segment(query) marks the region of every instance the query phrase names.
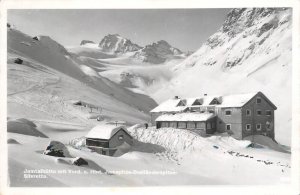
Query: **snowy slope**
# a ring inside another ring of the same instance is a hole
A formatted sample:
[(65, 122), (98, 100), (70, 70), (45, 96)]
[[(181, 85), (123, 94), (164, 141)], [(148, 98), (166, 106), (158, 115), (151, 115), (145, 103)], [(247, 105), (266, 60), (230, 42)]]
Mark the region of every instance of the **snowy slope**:
[[(22, 128), (17, 128), (14, 132), (8, 134), (9, 142), (8, 146), (9, 154), (8, 158), (9, 162), (10, 186), (93, 186), (97, 187), (108, 186), (162, 186), (185, 185), (224, 185), (228, 184), (241, 185), (267, 184), (274, 185), (290, 183), (290, 154), (273, 151), (266, 148), (255, 149), (247, 147), (250, 141), (239, 141), (227, 136), (215, 136), (208, 138), (204, 138), (189, 131), (176, 129), (158, 129), (150, 128), (146, 129), (135, 126), (128, 129), (135, 139), (133, 146), (129, 152), (119, 157), (111, 157), (97, 154), (84, 147), (77, 138), (86, 135), (89, 130), (88, 128), (75, 126), (71, 124), (61, 124), (57, 125), (51, 124), (46, 125), (41, 122), (35, 122), (36, 129), (50, 138), (42, 138), (37, 135), (21, 135)], [(48, 156), (42, 154), (51, 140), (56, 140), (64, 143), (70, 155), (68, 158)], [(47, 178), (39, 179), (24, 179), (24, 169), (53, 170), (53, 172), (42, 174)], [(70, 165), (70, 163), (76, 156), (86, 159), (89, 165), (81, 166)], [(73, 140), (77, 140), (77, 147), (73, 148), (74, 144)], [(68, 171), (62, 174), (56, 172), (60, 170)], [(29, 121), (18, 121), (18, 122), (27, 124)]]
[(205, 93), (210, 94), (222, 94), (245, 93), (261, 91), (278, 107), (275, 118), (276, 122), (275, 130), (276, 139), (280, 142), (284, 144), (290, 145), (291, 133), (291, 79), (292, 63), (291, 59), (292, 41), (292, 22), (291, 18), (292, 10), (282, 8), (272, 9), (260, 8), (244, 9), (234, 9), (229, 13), (223, 25), (218, 32), (214, 34), (193, 54), (181, 63), (177, 65), (173, 68), (174, 76), (172, 80), (151, 96), (160, 102), (175, 95), (186, 97), (198, 96)]
[[(102, 108), (102, 113), (97, 113), (104, 115), (104, 118), (127, 121), (129, 123), (143, 122), (149, 120), (148, 111), (152, 109), (156, 104), (152, 99), (145, 95), (135, 93), (102, 77), (92, 68), (84, 65), (70, 54), (63, 47), (48, 37), (43, 37), (35, 40), (19, 31), (12, 29), (8, 29), (8, 115), (12, 116), (65, 121), (78, 121), (85, 124), (89, 123), (86, 117), (90, 117), (87, 108), (79, 110), (72, 105), (72, 101), (81, 100)], [(13, 62), (17, 58), (23, 59), (23, 64), (17, 64)]]

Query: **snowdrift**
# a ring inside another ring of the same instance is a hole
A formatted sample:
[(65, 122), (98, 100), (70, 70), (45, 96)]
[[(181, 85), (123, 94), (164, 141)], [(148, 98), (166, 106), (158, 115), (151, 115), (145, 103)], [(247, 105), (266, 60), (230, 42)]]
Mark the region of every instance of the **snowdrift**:
[(15, 120), (9, 120), (7, 123), (7, 132), (14, 133), (22, 134), (27, 135), (39, 137), (48, 138), (47, 136), (38, 130), (37, 131), (36, 126), (33, 122), (26, 119), (17, 119)]
[(273, 141), (273, 140), (266, 136), (260, 135), (253, 135), (255, 136), (250, 136), (243, 138), (246, 140), (252, 141), (253, 139), (254, 143), (256, 143), (258, 144), (266, 147), (279, 152), (290, 153), (290, 152), (287, 147), (285, 147)]
[(164, 128), (156, 129), (155, 127), (151, 127), (147, 129), (136, 126), (133, 126), (127, 129), (135, 139), (142, 142), (156, 144), (161, 146), (168, 150), (168, 151), (183, 154), (191, 154), (203, 151), (207, 151), (207, 152), (211, 151), (215, 152), (219, 150), (225, 151), (229, 149), (239, 149), (248, 147), (251, 142), (243, 140), (239, 141), (229, 136), (212, 136), (208, 138), (201, 137), (201, 136), (193, 132), (188, 130), (168, 128)]

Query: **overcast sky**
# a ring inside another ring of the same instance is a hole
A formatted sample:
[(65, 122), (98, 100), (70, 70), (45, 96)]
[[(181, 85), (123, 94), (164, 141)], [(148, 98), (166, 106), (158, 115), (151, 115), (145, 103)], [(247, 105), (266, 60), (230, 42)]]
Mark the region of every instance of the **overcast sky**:
[(122, 9), (102, 10), (87, 10), (8, 10), (8, 22), (16, 26), (16, 28), (31, 36), (40, 35), (47, 35), (55, 40), (65, 46), (72, 46), (79, 45), (82, 39), (91, 40), (98, 43), (106, 34), (119, 34), (142, 46), (161, 40), (165, 40), (173, 46), (185, 51), (196, 51), (206, 39), (220, 28), (229, 10), (230, 9), (163, 9), (147, 10), (143, 9), (135, 10)]

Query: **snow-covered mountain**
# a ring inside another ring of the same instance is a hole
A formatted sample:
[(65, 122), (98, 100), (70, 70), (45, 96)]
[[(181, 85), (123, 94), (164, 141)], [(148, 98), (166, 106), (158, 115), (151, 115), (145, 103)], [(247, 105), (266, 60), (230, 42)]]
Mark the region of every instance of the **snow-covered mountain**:
[[(49, 37), (45, 36), (31, 37), (15, 29), (8, 29), (8, 98), (9, 116), (18, 116), (32, 118), (38, 117), (45, 118), (49, 117), (53, 120), (73, 120), (85, 121), (85, 123), (92, 123), (86, 119), (87, 111), (82, 112), (73, 107), (71, 102), (81, 100), (102, 108), (105, 112), (104, 117), (113, 118), (131, 123), (146, 121), (148, 120), (148, 111), (157, 105), (155, 101), (148, 96), (135, 93), (99, 75), (95, 68), (85, 65), (84, 60), (75, 55), (70, 53), (61, 45)], [(26, 115), (22, 115), (22, 109), (32, 109)], [(65, 105), (70, 109), (65, 109)]]
[(143, 48), (135, 53), (134, 56), (136, 58), (140, 59), (144, 62), (154, 63), (155, 64), (159, 64), (164, 62), (169, 59), (179, 58), (183, 58), (186, 57), (184, 53), (178, 49), (174, 47), (173, 47), (167, 42), (163, 40), (158, 41), (158, 42), (147, 45)]
[(122, 37), (118, 34), (108, 34), (103, 38), (99, 44), (99, 48), (103, 51), (106, 52), (117, 53), (122, 54), (123, 53), (136, 51), (142, 48), (142, 47), (136, 44), (131, 42), (131, 40)]
[(181, 63), (173, 67), (174, 75), (173, 79), (164, 85), (154, 96), (156, 100), (161, 101), (174, 95), (185, 96), (197, 96), (205, 93), (212, 94), (223, 94), (240, 93), (256, 91), (261, 91), (269, 97), (275, 104), (279, 108), (276, 112), (276, 138), (286, 144), (289, 144), (291, 136), (291, 102), (292, 48), (292, 10), (285, 8), (243, 8), (241, 9), (234, 9), (229, 12), (225, 21), (221, 28), (214, 34), (193, 54), (186, 59)]

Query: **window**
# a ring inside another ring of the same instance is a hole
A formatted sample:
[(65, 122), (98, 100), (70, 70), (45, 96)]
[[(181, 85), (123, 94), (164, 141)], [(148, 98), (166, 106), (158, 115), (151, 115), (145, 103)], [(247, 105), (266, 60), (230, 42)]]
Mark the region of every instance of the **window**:
[(187, 125), (187, 129), (195, 129), (196, 125), (195, 127), (195, 122), (188, 122)]
[(261, 124), (256, 124), (256, 129), (257, 131), (261, 131)]
[(271, 122), (267, 121), (266, 124), (266, 128), (269, 132), (271, 129)]
[(177, 128), (177, 122), (170, 122), (170, 127), (175, 128)]
[(196, 99), (196, 101), (191, 105), (202, 105), (202, 101), (200, 99)]
[(207, 112), (214, 114), (216, 112), (214, 110), (210, 110)]
[(273, 113), (269, 110), (266, 110), (266, 114), (267, 116), (271, 116), (272, 114)]
[(215, 127), (215, 123), (213, 122), (211, 122), (211, 126), (213, 130)]
[(249, 131), (251, 130), (251, 124), (246, 124), (246, 130)]
[(186, 123), (184, 122), (178, 122), (178, 128), (180, 128), (185, 129), (186, 127)]
[(249, 116), (251, 116), (251, 110), (249, 109), (246, 110), (246, 115)]
[(124, 135), (119, 135), (118, 138), (119, 140), (123, 140), (124, 139)]
[(205, 129), (205, 122), (197, 122), (196, 125), (196, 129)]
[(257, 115), (261, 115), (262, 113), (262, 111), (261, 110), (257, 110)]
[(256, 103), (259, 104), (261, 103), (261, 98), (259, 97), (256, 98)]
[(211, 123), (209, 121), (207, 124), (207, 129), (211, 129)]
[(215, 97), (210, 103), (209, 105), (216, 105), (220, 104), (220, 103)]
[(169, 122), (161, 122), (161, 127), (164, 128), (169, 126), (168, 123)]
[(177, 106), (186, 106), (186, 102), (187, 104), (186, 100), (180, 100), (180, 101)]
[(87, 138), (86, 141), (86, 145), (91, 146), (101, 147), (108, 148), (109, 146), (109, 145), (108, 141), (102, 141), (100, 140)]
[(226, 128), (227, 132), (229, 130), (231, 130), (231, 124), (226, 124)]
[(225, 113), (225, 115), (230, 116), (231, 114), (231, 110), (226, 110)]

